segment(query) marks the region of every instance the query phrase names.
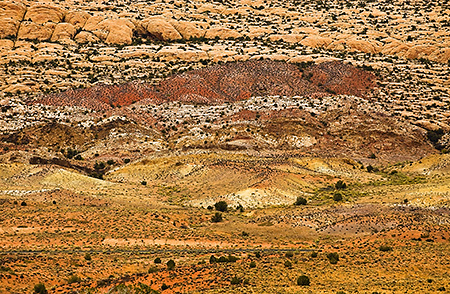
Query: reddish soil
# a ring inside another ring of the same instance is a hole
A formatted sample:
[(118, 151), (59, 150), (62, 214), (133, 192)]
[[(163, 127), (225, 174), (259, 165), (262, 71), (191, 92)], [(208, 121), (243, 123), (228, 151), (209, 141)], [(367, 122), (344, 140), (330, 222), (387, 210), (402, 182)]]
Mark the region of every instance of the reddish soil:
[(332, 94), (344, 94), (364, 96), (366, 92), (374, 86), (375, 77), (372, 73), (361, 70), (351, 65), (340, 62), (329, 62), (311, 66), (303, 72), (297, 65), (267, 60), (253, 60), (244, 62), (229, 63), (222, 65), (217, 65), (172, 76), (154, 87), (148, 84), (138, 83), (130, 83), (119, 85), (98, 85), (91, 88), (72, 90), (43, 97), (32, 102), (48, 105), (63, 106), (78, 106), (96, 110), (107, 110), (117, 106), (127, 106), (137, 102), (141, 104), (156, 104), (166, 101), (176, 101), (211, 104), (244, 100), (254, 96), (274, 95), (289, 96), (308, 96)]

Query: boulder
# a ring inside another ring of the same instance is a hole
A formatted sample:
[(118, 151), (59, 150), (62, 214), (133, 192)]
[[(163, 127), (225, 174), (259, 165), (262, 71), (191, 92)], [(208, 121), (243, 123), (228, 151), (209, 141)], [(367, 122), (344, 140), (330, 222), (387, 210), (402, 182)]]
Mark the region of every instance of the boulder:
[(405, 53), (405, 57), (409, 59), (415, 59), (419, 58), (424, 57), (428, 58), (428, 54), (429, 55), (436, 50), (436, 47), (434, 46), (422, 45), (416, 45), (412, 47)]
[(168, 22), (179, 32), (183, 39), (187, 40), (191, 39), (200, 38), (204, 36), (205, 32), (202, 30), (198, 28), (193, 23), (185, 21), (172, 21), (172, 20)]
[(151, 38), (163, 41), (169, 41), (178, 40), (182, 39), (182, 35), (176, 30), (174, 26), (165, 19), (161, 17), (151, 17), (145, 19), (138, 24), (137, 29), (138, 34), (146, 36), (150, 36)]
[(388, 55), (404, 55), (410, 48), (411, 47), (397, 40), (393, 39), (389, 39), (385, 41), (385, 44), (381, 50), (382, 53)]
[(84, 27), (87, 21), (91, 16), (89, 13), (82, 11), (73, 11), (66, 14), (65, 19), (66, 22), (71, 24), (77, 29), (79, 29)]
[(21, 4), (16, 4), (9, 2), (4, 1), (0, 1), (0, 19), (8, 19), (18, 21), (22, 21), (26, 12), (26, 6), (25, 6)]
[(215, 27), (207, 30), (205, 36), (206, 39), (213, 39), (218, 38), (223, 40), (228, 39), (235, 39), (243, 36), (238, 32), (234, 30), (228, 28), (220, 27)]
[(71, 39), (75, 36), (76, 30), (76, 29), (72, 24), (68, 23), (60, 23), (58, 24), (57, 24), (52, 35), (51, 40), (51, 41), (55, 42), (56, 41), (60, 41), (64, 40)]
[(29, 8), (24, 16), (24, 20), (32, 22), (36, 24), (44, 24), (48, 22), (58, 23), (62, 21), (66, 12), (62, 9), (58, 7), (49, 5), (36, 5)]
[(24, 20), (20, 26), (17, 37), (20, 39), (37, 40), (41, 41), (48, 40), (50, 39), (56, 26), (56, 24), (51, 22), (48, 22), (44, 24), (38, 24), (33, 22), (25, 21)]
[(93, 31), (97, 29), (100, 22), (102, 22), (105, 18), (102, 16), (96, 15), (98, 16), (92, 16), (87, 19), (83, 27), (83, 30), (88, 31)]
[(0, 52), (3, 52), (11, 50), (14, 46), (14, 42), (12, 40), (4, 39), (0, 39)]
[(307, 37), (300, 41), (300, 45), (301, 44), (308, 47), (317, 48), (322, 47), (326, 47), (332, 43), (332, 39), (328, 37), (323, 37), (316, 35), (311, 35)]
[(131, 21), (127, 19), (108, 19), (103, 21), (98, 24), (98, 29), (102, 32), (107, 32), (106, 37), (104, 41), (109, 44), (132, 44), (133, 31), (135, 27)]
[(444, 63), (448, 63), (450, 59), (450, 48), (442, 48), (440, 49), (439, 49), (430, 54), (429, 59), (433, 61)]
[(2, 18), (4, 19), (0, 19), (0, 39), (2, 39), (10, 37), (14, 37), (17, 35), (19, 27), (20, 27), (20, 22), (16, 20), (10, 19), (6, 19)]
[(77, 43), (95, 43), (100, 41), (100, 39), (90, 32), (86, 31), (82, 31), (75, 36), (74, 39)]
[(272, 35), (268, 38), (272, 41), (277, 41), (282, 40), (283, 42), (290, 43), (298, 43), (306, 36), (298, 34), (293, 34), (281, 35), (275, 34), (277, 35)]
[(364, 40), (360, 40), (353, 38), (349, 39), (343, 39), (332, 42), (328, 47), (327, 45), (327, 49), (332, 50), (337, 50), (344, 51), (346, 50), (351, 52), (358, 51), (356, 52), (371, 53), (377, 53), (379, 50), (379, 48), (373, 44), (369, 42)]
[(2, 1), (0, 4), (0, 39), (11, 37), (15, 37), (16, 36), (21, 22), (26, 11), (26, 7), (24, 5), (11, 3)]

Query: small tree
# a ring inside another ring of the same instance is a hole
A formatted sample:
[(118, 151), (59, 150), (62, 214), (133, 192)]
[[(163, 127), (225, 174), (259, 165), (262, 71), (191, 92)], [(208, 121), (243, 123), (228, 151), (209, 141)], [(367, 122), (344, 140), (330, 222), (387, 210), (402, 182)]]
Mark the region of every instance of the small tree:
[(167, 266), (168, 270), (173, 270), (175, 267), (175, 263), (172, 259), (167, 262)]
[(337, 202), (342, 201), (343, 198), (341, 193), (337, 192), (335, 194), (334, 192), (333, 199), (333, 200)]
[(338, 190), (342, 190), (347, 188), (347, 187), (346, 183), (341, 180), (340, 179), (337, 183), (336, 181), (335, 188)]
[(302, 275), (298, 277), (297, 281), (297, 285), (302, 286), (308, 286), (310, 285), (310, 281), (309, 277), (305, 275)]
[(295, 205), (299, 206), (300, 205), (305, 205), (307, 204), (307, 200), (304, 198), (300, 196), (298, 196), (296, 200)]
[(227, 203), (224, 201), (219, 201), (215, 203), (214, 206), (217, 211), (226, 212), (228, 208)]
[(49, 292), (46, 289), (45, 285), (43, 283), (39, 283), (34, 286), (34, 293), (37, 294), (46, 294)]
[(327, 255), (328, 261), (329, 259), (330, 264), (337, 264), (338, 260), (339, 262), (339, 257), (338, 253), (334, 252), (335, 253), (328, 253)]
[(212, 218), (211, 221), (215, 223), (221, 222), (223, 220), (222, 215), (221, 213), (217, 212), (216, 212)]

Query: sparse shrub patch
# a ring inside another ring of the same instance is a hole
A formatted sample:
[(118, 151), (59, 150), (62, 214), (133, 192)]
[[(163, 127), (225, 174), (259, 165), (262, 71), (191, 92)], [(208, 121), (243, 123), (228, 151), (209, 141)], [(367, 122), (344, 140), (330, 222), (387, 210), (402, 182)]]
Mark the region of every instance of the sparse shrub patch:
[(309, 277), (305, 275), (302, 275), (297, 278), (297, 285), (302, 286), (309, 286), (310, 284), (310, 279)]

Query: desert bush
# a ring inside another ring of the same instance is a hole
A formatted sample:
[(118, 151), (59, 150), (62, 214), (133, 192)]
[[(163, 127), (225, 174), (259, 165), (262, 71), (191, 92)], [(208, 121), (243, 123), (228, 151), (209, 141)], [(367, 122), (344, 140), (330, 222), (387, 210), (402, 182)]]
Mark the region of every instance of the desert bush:
[(158, 256), (156, 259), (155, 257), (154, 263), (156, 264), (160, 264), (162, 262), (160, 258)]
[(86, 252), (84, 256), (84, 259), (87, 261), (91, 261), (92, 259), (91, 255), (89, 254), (91, 253)]
[(308, 286), (310, 285), (310, 281), (309, 277), (305, 275), (302, 275), (297, 278), (297, 285), (302, 286)]
[(168, 289), (170, 287), (164, 283), (163, 283), (161, 287), (161, 291), (162, 289), (163, 291)]
[(312, 257), (310, 258), (316, 258), (318, 255), (318, 253), (314, 251), (315, 252), (312, 252), (310, 256)]
[(381, 245), (379, 248), (379, 250), (383, 252), (392, 251), (392, 247), (385, 245)]
[(305, 205), (307, 204), (307, 200), (304, 198), (300, 196), (298, 196), (296, 200), (295, 205), (299, 206), (300, 205)]
[(213, 215), (213, 216), (211, 220), (212, 222), (217, 223), (222, 221), (223, 220), (222, 215), (221, 213), (217, 212)]
[(68, 281), (67, 279), (68, 284), (77, 283), (81, 282), (81, 278), (75, 275), (71, 275), (68, 279)]
[(256, 262), (255, 261), (251, 261), (249, 266), (251, 267), (249, 268), (255, 268), (256, 266)]
[(295, 254), (291, 251), (289, 251), (285, 253), (285, 257), (290, 258), (292, 258), (294, 255)]
[(336, 192), (335, 194), (334, 192), (333, 199), (334, 201), (338, 202), (343, 200), (342, 194), (338, 192)]
[(227, 203), (224, 201), (219, 201), (215, 203), (214, 206), (216, 210), (222, 212), (226, 212), (228, 208)]
[(159, 271), (159, 269), (155, 266), (153, 266), (148, 269), (148, 273), (155, 273)]
[(143, 186), (147, 185), (147, 182), (146, 181), (141, 181), (141, 185), (145, 185)]
[(339, 257), (338, 253), (334, 252), (335, 253), (329, 253), (326, 255), (331, 265), (332, 264), (337, 264), (338, 260), (339, 262)]
[(22, 201), (21, 204), (21, 206), (27, 206), (27, 205), (25, 201)]
[(175, 267), (175, 263), (172, 259), (168, 261), (166, 265), (167, 265), (167, 269), (169, 270), (173, 270)]
[(238, 277), (234, 276), (233, 278), (232, 276), (231, 283), (232, 285), (236, 285), (242, 283), (242, 279)]
[(336, 181), (335, 188), (338, 190), (342, 190), (347, 188), (347, 184), (341, 180), (340, 179), (337, 183)]
[(115, 163), (115, 161), (111, 159), (112, 160), (108, 160), (107, 163), (109, 165), (114, 165)]
[(288, 260), (287, 259), (284, 263), (284, 266), (288, 268), (291, 268), (292, 266), (292, 262)]
[(131, 160), (128, 158), (126, 158), (123, 160), (125, 164), (130, 163)]
[(209, 260), (210, 264), (216, 263), (217, 262), (217, 258), (213, 255), (212, 254)]
[(45, 285), (43, 283), (39, 283), (34, 286), (34, 293), (37, 294), (46, 294), (49, 292), (46, 289)]
[(257, 258), (261, 258), (261, 253), (259, 251), (255, 253), (255, 257)]

